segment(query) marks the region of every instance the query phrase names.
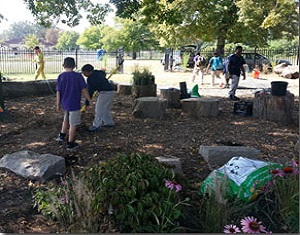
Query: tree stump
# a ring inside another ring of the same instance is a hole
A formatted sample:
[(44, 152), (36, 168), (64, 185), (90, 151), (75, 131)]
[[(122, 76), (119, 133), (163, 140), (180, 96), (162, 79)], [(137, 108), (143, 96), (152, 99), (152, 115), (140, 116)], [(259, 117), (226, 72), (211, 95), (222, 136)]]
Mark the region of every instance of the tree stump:
[(134, 100), (134, 106), (133, 111), (132, 113), (134, 117), (139, 118), (155, 118), (162, 119), (165, 113), (165, 110), (167, 106), (167, 100), (162, 98), (154, 97), (141, 97)]
[(253, 104), (253, 116), (258, 118), (260, 119), (273, 121), (278, 122), (280, 122), (284, 124), (289, 124), (293, 122), (294, 95), (294, 94), (291, 93), (287, 91), (285, 96), (274, 96), (272, 95), (268, 92), (264, 92), (256, 93), (255, 96)]
[(131, 93), (132, 85), (126, 84), (118, 84), (117, 91), (118, 94), (123, 95), (131, 95)]
[(197, 118), (202, 117), (207, 117), (211, 116), (215, 117), (218, 116), (219, 112), (219, 99), (207, 98), (188, 98), (190, 99), (185, 99), (181, 100), (182, 110), (182, 111), (191, 115)]
[(180, 108), (181, 103), (180, 102), (180, 90), (174, 89), (176, 88), (172, 88), (170, 89), (160, 89), (160, 93), (162, 98), (167, 99), (167, 107), (170, 108)]
[(157, 94), (157, 85), (155, 84), (151, 85), (132, 85), (131, 94), (134, 100), (135, 99), (141, 97), (155, 97)]

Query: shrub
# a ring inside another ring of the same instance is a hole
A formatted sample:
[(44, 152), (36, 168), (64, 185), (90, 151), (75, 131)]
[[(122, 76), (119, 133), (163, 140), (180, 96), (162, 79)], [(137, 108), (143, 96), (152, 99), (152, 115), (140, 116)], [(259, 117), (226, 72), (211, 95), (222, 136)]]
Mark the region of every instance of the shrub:
[(102, 227), (106, 228), (110, 225), (115, 224), (118, 230), (122, 232), (174, 232), (180, 230), (179, 220), (184, 214), (184, 206), (189, 199), (181, 201), (179, 195), (182, 186), (174, 180), (174, 172), (160, 164), (154, 157), (149, 155), (134, 154), (130, 155), (120, 154), (116, 157), (86, 170), (78, 177), (73, 176), (67, 180), (63, 180), (61, 184), (49, 186), (45, 189), (40, 189), (35, 192), (34, 198), (35, 204), (41, 213), (57, 220), (70, 231), (77, 232), (96, 232), (103, 231)]
[(155, 78), (152, 74), (147, 68), (143, 68), (142, 72), (141, 70), (140, 72), (139, 68), (135, 68), (135, 69), (132, 74), (133, 74), (132, 84), (135, 85), (143, 86), (150, 85), (154, 85), (155, 83)]

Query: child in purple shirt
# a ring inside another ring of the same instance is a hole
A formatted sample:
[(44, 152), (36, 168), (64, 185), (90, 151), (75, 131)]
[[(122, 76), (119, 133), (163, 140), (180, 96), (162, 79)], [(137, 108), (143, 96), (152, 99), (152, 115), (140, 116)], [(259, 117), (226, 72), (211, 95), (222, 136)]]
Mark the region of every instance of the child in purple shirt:
[(72, 57), (68, 57), (64, 59), (63, 68), (64, 66), (65, 71), (58, 76), (56, 88), (56, 95), (57, 111), (61, 111), (60, 110), (62, 106), (64, 113), (64, 117), (61, 130), (56, 141), (63, 142), (66, 136), (67, 130), (69, 127), (67, 147), (67, 150), (72, 150), (79, 146), (75, 141), (75, 136), (76, 128), (81, 122), (81, 116), (80, 112), (81, 106), (81, 94), (83, 93), (84, 97), (91, 103), (92, 101), (90, 97), (87, 89), (87, 85), (82, 75), (72, 70), (75, 68), (75, 61)]

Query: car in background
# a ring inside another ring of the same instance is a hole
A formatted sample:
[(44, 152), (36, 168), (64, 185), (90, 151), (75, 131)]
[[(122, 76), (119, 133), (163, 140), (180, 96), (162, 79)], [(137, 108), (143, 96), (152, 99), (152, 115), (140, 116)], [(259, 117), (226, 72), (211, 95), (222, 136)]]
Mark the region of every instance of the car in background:
[(242, 55), (244, 57), (245, 61), (248, 66), (251, 72), (257, 65), (260, 71), (264, 71), (264, 69), (266, 69), (270, 72), (272, 72), (272, 65), (269, 59), (265, 56), (258, 53), (248, 52), (243, 52)]

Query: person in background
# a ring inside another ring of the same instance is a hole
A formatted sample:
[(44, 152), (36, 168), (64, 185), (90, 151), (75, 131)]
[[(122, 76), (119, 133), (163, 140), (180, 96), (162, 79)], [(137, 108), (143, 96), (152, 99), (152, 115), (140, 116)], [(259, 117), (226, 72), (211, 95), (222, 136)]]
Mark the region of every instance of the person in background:
[(227, 57), (224, 61), (223, 63), (224, 67), (223, 73), (225, 78), (225, 84), (224, 88), (230, 88), (229, 82), (230, 78), (230, 75), (228, 69), (229, 57)]
[(229, 55), (228, 63), (228, 67), (229, 75), (231, 79), (231, 86), (229, 92), (229, 99), (234, 101), (239, 100), (239, 98), (235, 96), (236, 90), (238, 86), (241, 72), (242, 72), (243, 78), (245, 81), (246, 77), (245, 68), (244, 66), (246, 63), (244, 59), (241, 54), (243, 49), (242, 46), (237, 46), (234, 53), (230, 57)]
[(46, 77), (44, 71), (44, 67), (45, 63), (44, 59), (44, 55), (39, 46), (35, 46), (34, 49), (35, 56), (33, 62), (37, 63), (36, 64), (36, 70), (34, 76), (34, 78), (36, 81), (40, 74), (45, 81)]
[(192, 81), (193, 83), (197, 75), (199, 76), (199, 83), (201, 80), (201, 85), (205, 84), (204, 83), (204, 69), (206, 65), (206, 60), (202, 55), (201, 57), (200, 53), (199, 51), (193, 59), (194, 63), (194, 66), (192, 78)]
[[(95, 115), (92, 126), (89, 129), (90, 132), (96, 132), (101, 131), (101, 126), (106, 127), (114, 127), (115, 123), (113, 120), (111, 113), (111, 109), (114, 93), (114, 88), (112, 84), (106, 77), (106, 73), (102, 70), (95, 70), (91, 64), (87, 64), (82, 67), (81, 71), (86, 78), (87, 76), (88, 91), (90, 96), (93, 97), (95, 92), (99, 92), (95, 106)], [(85, 105), (89, 105), (89, 101), (87, 100)]]
[(73, 71), (76, 66), (74, 58), (66, 57), (63, 64), (64, 70), (57, 78), (56, 93), (56, 99), (57, 111), (60, 111), (62, 106), (64, 113), (64, 117), (62, 125), (61, 130), (57, 138), (57, 142), (63, 142), (67, 134), (67, 130), (69, 127), (67, 146), (66, 145), (67, 150), (72, 150), (77, 149), (78, 145), (75, 141), (75, 134), (77, 126), (81, 123), (81, 115), (80, 111), (81, 107), (81, 98), (82, 92), (86, 99), (90, 102), (92, 102), (87, 89), (87, 85), (83, 77), (80, 73)]
[(224, 66), (221, 57), (220, 57), (218, 52), (214, 52), (213, 55), (214, 56), (210, 58), (206, 71), (207, 73), (210, 68), (211, 72), (211, 86), (214, 86), (215, 84), (215, 77), (221, 79), (220, 75), (223, 73)]

